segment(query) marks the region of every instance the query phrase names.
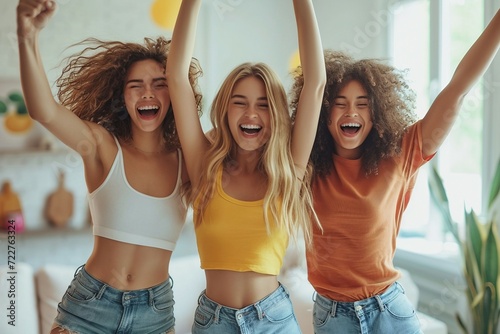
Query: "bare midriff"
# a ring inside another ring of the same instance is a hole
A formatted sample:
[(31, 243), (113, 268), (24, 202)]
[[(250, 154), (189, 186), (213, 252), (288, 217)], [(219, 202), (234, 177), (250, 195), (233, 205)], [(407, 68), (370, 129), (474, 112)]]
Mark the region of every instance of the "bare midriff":
[(168, 267), (172, 252), (167, 250), (156, 248), (125, 243), (101, 237), (95, 236), (93, 252), (85, 265), (85, 270), (93, 277), (114, 288), (125, 291), (143, 289), (155, 286), (165, 281), (169, 278), (169, 274)]
[(261, 274), (253, 272), (239, 272), (223, 270), (205, 270), (207, 284), (206, 291), (206, 296), (215, 302), (224, 306), (239, 309), (243, 308), (256, 302), (264, 298), (274, 292), (279, 286), (277, 276)]

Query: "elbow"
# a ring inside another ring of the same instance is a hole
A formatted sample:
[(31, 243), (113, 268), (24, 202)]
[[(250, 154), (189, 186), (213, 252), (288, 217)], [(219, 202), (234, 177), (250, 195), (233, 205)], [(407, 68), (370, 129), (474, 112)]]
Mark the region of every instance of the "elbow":
[(323, 95), (327, 82), (326, 73), (325, 71), (324, 75), (319, 78), (318, 83), (318, 88), (317, 88), (320, 94)]
[(326, 69), (325, 71), (324, 67), (322, 71), (318, 71), (315, 75), (305, 76), (304, 74), (304, 87), (308, 86), (308, 90), (317, 92), (317, 93), (322, 95), (326, 86), (327, 80), (326, 73)]
[(53, 119), (53, 117), (51, 117), (48, 115), (39, 115), (32, 113), (28, 112), (29, 116), (35, 121), (39, 123), (45, 127), (50, 124)]
[(321, 71), (320, 71), (318, 76), (317, 83), (318, 85), (320, 90), (322, 91), (325, 89), (327, 82), (326, 68), (325, 70), (324, 66)]
[(313, 94), (318, 98), (322, 99), (326, 85), (326, 75), (324, 76), (320, 76), (315, 80), (311, 82), (304, 83), (303, 91), (305, 89)]
[(167, 65), (166, 74), (167, 83), (170, 90), (171, 89), (177, 87), (183, 82), (184, 82), (183, 77), (183, 75), (180, 75), (177, 70), (169, 69)]
[(28, 114), (32, 120), (42, 124), (46, 124), (50, 122), (50, 117), (42, 112), (38, 112), (37, 108), (29, 105), (30, 104), (26, 103), (26, 107)]

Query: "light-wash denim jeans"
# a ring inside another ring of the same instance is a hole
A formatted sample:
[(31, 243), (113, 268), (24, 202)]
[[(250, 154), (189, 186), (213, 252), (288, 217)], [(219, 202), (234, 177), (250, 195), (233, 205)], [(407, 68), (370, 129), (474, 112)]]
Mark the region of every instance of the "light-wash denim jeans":
[(86, 334), (97, 333), (139, 333), (158, 334), (168, 332), (174, 328), (175, 321), (173, 311), (174, 299), (173, 301), (172, 281), (168, 280), (156, 286), (146, 289), (127, 291), (117, 290), (96, 279), (87, 273), (84, 268), (80, 267), (58, 306), (58, 314), (55, 321), (61, 327), (69, 330), (73, 333), (82, 333)]
[(281, 284), (272, 294), (253, 304), (241, 309), (236, 309), (223, 306), (207, 298), (204, 291), (199, 297), (198, 306), (196, 310), (194, 323), (192, 327), (192, 334), (280, 334), (300, 334), (301, 331), (295, 316), (288, 292)]
[(420, 323), (416, 313), (411, 303), (405, 295), (403, 287), (396, 281), (383, 293), (370, 298), (354, 302), (341, 302), (335, 301), (315, 293), (315, 301), (313, 309), (313, 321), (315, 334), (330, 334), (334, 333), (343, 334), (421, 334)]

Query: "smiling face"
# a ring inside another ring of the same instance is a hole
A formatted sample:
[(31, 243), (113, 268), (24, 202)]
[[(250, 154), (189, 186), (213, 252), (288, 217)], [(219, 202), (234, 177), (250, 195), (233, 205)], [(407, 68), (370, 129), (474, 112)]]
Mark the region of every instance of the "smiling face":
[(270, 115), (268, 101), (265, 86), (263, 81), (253, 76), (249, 76), (238, 81), (234, 86), (229, 102), (227, 117), (230, 130), (233, 138), (240, 149), (247, 151), (253, 151), (261, 148), (266, 144), (270, 137), (271, 128)]
[(348, 159), (356, 159), (360, 158), (362, 153), (361, 146), (366, 139), (373, 126), (367, 92), (360, 82), (353, 80), (346, 84), (339, 92), (333, 102), (330, 112), (329, 131), (333, 138), (335, 143), (335, 150), (338, 155)]
[(161, 64), (151, 59), (134, 62), (130, 67), (125, 81), (124, 96), (125, 104), (129, 115), (132, 121), (132, 131), (138, 131), (151, 132), (160, 129), (170, 106), (170, 98), (164, 69)]

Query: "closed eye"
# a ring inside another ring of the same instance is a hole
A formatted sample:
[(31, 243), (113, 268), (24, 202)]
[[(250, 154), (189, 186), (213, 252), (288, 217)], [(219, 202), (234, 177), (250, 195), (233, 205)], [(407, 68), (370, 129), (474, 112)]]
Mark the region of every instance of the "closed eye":
[(233, 100), (233, 102), (231, 102), (235, 105), (240, 106), (245, 106), (246, 104), (246, 102), (239, 100)]

